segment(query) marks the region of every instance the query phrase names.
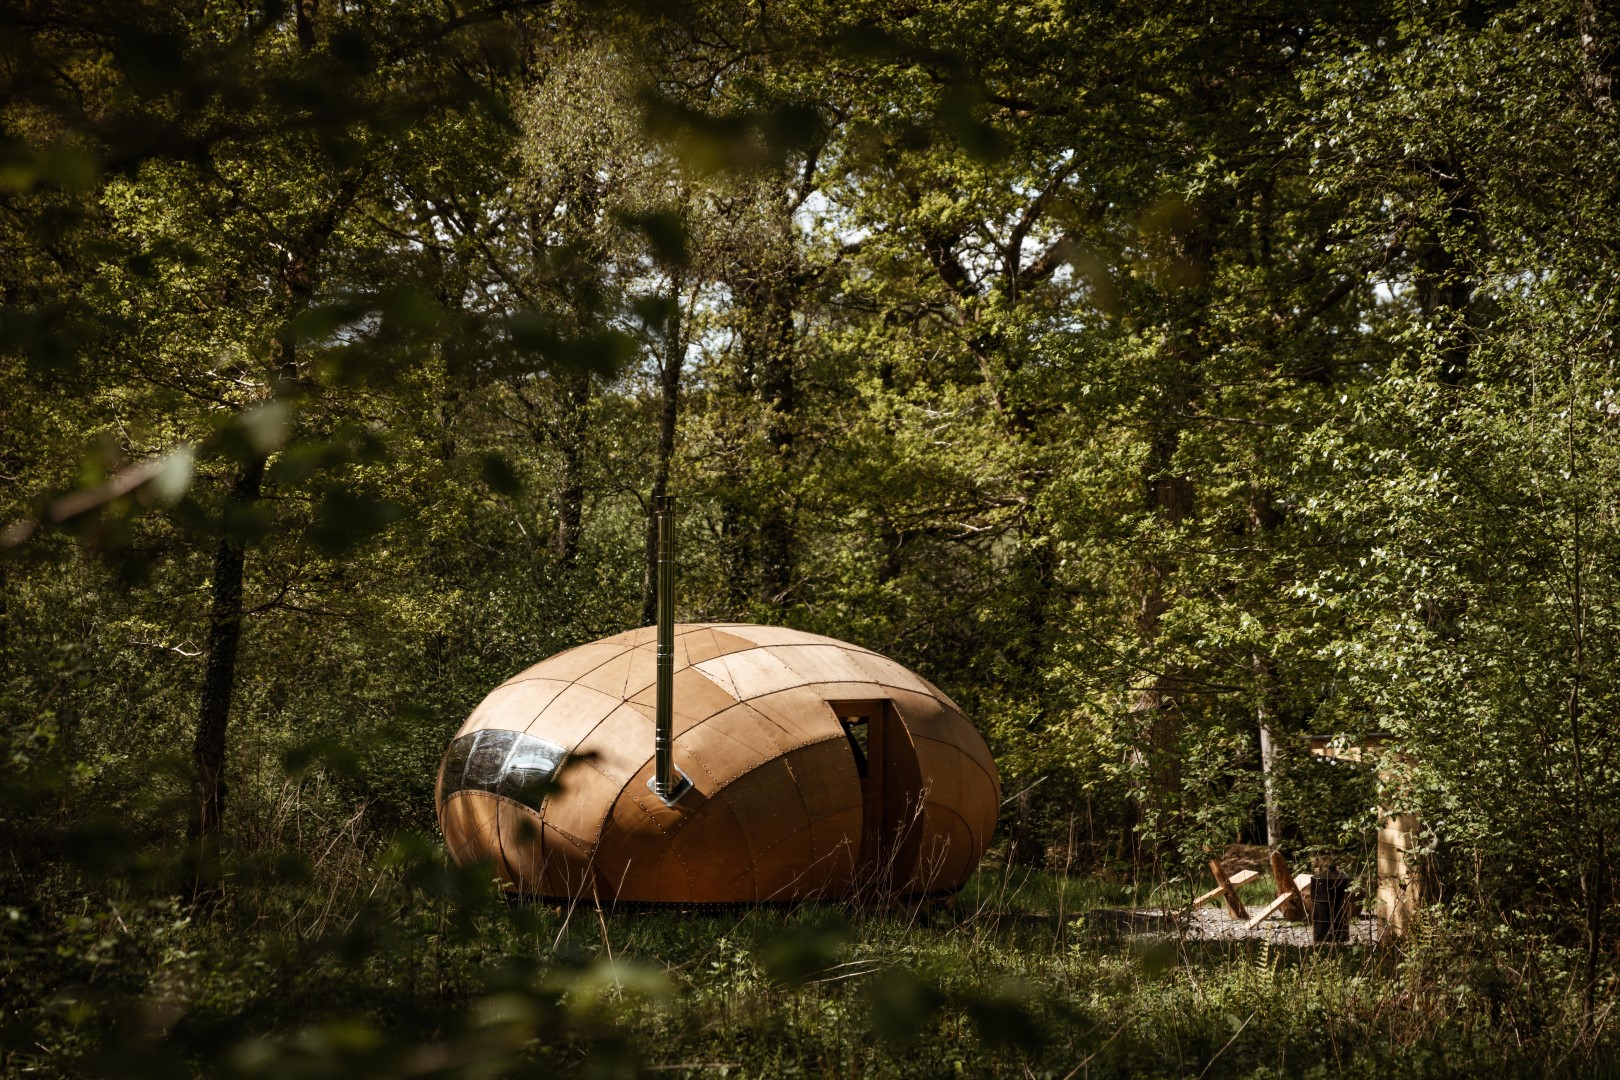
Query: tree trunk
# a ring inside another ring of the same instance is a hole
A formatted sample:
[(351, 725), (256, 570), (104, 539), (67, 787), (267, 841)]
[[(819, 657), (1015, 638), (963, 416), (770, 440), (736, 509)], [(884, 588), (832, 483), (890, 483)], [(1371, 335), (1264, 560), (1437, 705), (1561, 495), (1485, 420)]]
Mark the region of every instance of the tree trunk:
[(591, 385), (589, 375), (577, 374), (568, 377), (562, 396), (563, 415), (559, 424), (559, 450), (562, 458), (560, 479), (556, 497), (556, 517), (552, 548), (559, 562), (565, 570), (572, 570), (576, 563), (581, 541), (585, 483), (584, 469), (585, 441)]
[(318, 13), (318, 0), (297, 0), (295, 20), (296, 33), (301, 52), (307, 53), (314, 48), (317, 43), (315, 25)]
[(1281, 844), (1281, 820), (1274, 785), (1275, 752), (1276, 740), (1263, 691), (1258, 709), (1260, 753), (1264, 790), (1266, 837), (1268, 846), (1275, 850)]
[[(221, 829), (228, 787), (226, 780), (228, 720), (234, 695), (243, 610), (246, 545), (233, 532), (233, 521), (260, 499), (267, 461), (266, 454), (256, 453), (238, 470), (224, 507), (221, 533), (215, 552), (210, 594), (209, 628), (193, 753), (195, 774), (189, 835), (198, 842), (204, 871)], [(300, 383), (296, 341), (290, 325), (294, 316), (305, 309), (315, 289), (313, 274), (316, 261), (360, 190), (366, 172), (354, 168), (344, 175), (336, 196), (302, 234), (284, 248), (280, 277), (286, 321), (277, 336), (277, 368), (273, 383), (276, 394), (295, 393)], [(316, 45), (317, 0), (300, 0), (296, 10), (296, 30), (301, 53), (309, 53)], [(203, 881), (198, 877), (198, 896), (203, 892)]]
[(797, 404), (794, 310), (802, 283), (788, 266), (752, 267), (753, 276), (732, 282), (741, 314), (733, 389), (739, 396), (756, 402), (762, 416), (759, 428), (771, 459), (760, 468), (747, 458), (748, 435), (742, 432), (729, 486), (742, 496), (721, 494), (721, 555), (725, 562), (729, 603), (735, 611), (747, 608), (751, 599), (773, 607), (787, 603), (791, 596), (797, 545), (796, 522), (791, 498), (784, 484), (770, 481), (788, 474), (794, 449)]
[[(768, 289), (762, 298), (757, 361), (758, 392), (767, 408), (764, 437), (774, 456), (773, 470), (786, 470), (794, 448), (794, 417), (797, 407), (794, 364), (793, 289), (786, 285)], [(787, 491), (778, 489), (765, 507), (760, 526), (760, 600), (769, 605), (785, 605), (791, 597), (795, 563), (796, 531), (793, 509)]]
[[(1595, 107), (1603, 111), (1611, 106), (1620, 62), (1620, 49), (1614, 44), (1620, 14), (1613, 11), (1613, 5), (1601, 5), (1595, 0), (1581, 0), (1577, 17), (1583, 49), (1587, 64), (1586, 83), (1589, 97)], [(1602, 8), (1606, 6), (1612, 9), (1606, 13)]]
[[(1274, 774), (1276, 763), (1279, 673), (1274, 657), (1257, 650), (1252, 657), (1255, 676), (1255, 701), (1263, 782), (1267, 845), (1276, 851), (1281, 842), (1282, 824), (1276, 795)], [(1272, 534), (1281, 522), (1273, 492), (1257, 483), (1251, 486), (1251, 498), (1248, 513), (1249, 525), (1262, 545), (1269, 545)], [(1285, 587), (1285, 582), (1277, 581), (1274, 587), (1280, 591)]]
[(654, 509), (668, 492), (679, 416), (679, 392), (686, 345), (680, 308), (681, 280), (677, 277), (673, 285), (673, 306), (665, 329), (664, 352), (660, 366), (660, 406), (657, 451), (651, 494), (647, 507), (647, 517), (641, 625), (651, 625), (656, 621), (657, 541), (657, 521)]
[[(724, 585), (727, 608), (736, 617), (748, 610), (751, 598), (751, 584), (757, 571), (756, 557), (748, 505), (739, 495), (747, 485), (746, 466), (740, 460), (740, 447), (746, 444), (746, 435), (734, 429), (733, 466), (727, 470), (726, 481), (719, 496), (720, 535), (717, 553), (724, 571)], [(746, 401), (753, 392), (753, 374), (750, 352), (745, 348), (736, 351), (737, 367), (730, 380), (730, 391), (736, 401)]]
[[(1159, 669), (1138, 691), (1130, 709), (1137, 719), (1139, 747), (1147, 767), (1147, 789), (1144, 794), (1144, 816), (1157, 809), (1160, 818), (1179, 807), (1180, 796), (1178, 692), (1182, 682), (1161, 664), (1154, 665)], [(1191, 479), (1173, 471), (1181, 434), (1180, 417), (1186, 414), (1194, 397), (1191, 373), (1197, 359), (1179, 342), (1170, 348), (1178, 370), (1168, 389), (1171, 399), (1167, 412), (1172, 419), (1162, 421), (1153, 433), (1141, 474), (1145, 506), (1165, 528), (1174, 527), (1193, 514), (1194, 490)], [(1136, 632), (1146, 654), (1150, 656), (1158, 649), (1161, 619), (1171, 606), (1172, 580), (1177, 569), (1174, 560), (1162, 554), (1150, 554), (1144, 567), (1146, 581), (1139, 607)]]
[[(1199, 284), (1170, 299), (1162, 330), (1166, 364), (1140, 477), (1144, 506), (1162, 531), (1173, 530), (1195, 515), (1195, 484), (1177, 460), (1186, 424), (1201, 395), (1203, 354), (1209, 347), (1206, 319), (1209, 291)], [(1137, 619), (1138, 640), (1155, 673), (1139, 689), (1130, 708), (1137, 721), (1137, 751), (1145, 758), (1147, 787), (1139, 813), (1175, 833), (1182, 804), (1180, 695), (1186, 682), (1162, 656), (1161, 622), (1174, 603), (1179, 562), (1168, 548), (1148, 552), (1141, 567), (1145, 579)], [(1181, 238), (1182, 253), (1198, 281), (1209, 280), (1219, 234), (1232, 213), (1227, 205), (1205, 207), (1202, 220)]]
[(1584, 906), (1585, 952), (1583, 1006), (1583, 1021), (1590, 1034), (1597, 1023), (1600, 1004), (1597, 992), (1601, 965), (1604, 952), (1604, 934), (1605, 914), (1610, 901), (1610, 873), (1606, 862), (1607, 854), (1604, 838), (1600, 829), (1593, 845), (1597, 852), (1597, 859), (1582, 869), (1579, 882)]
[(1045, 853), (1044, 846), (1037, 837), (1033, 825), (1033, 801), (1030, 787), (1026, 787), (1016, 798), (1016, 812), (1013, 824), (1009, 855), (1012, 862), (1018, 865), (1043, 868), (1045, 864)]
[(1474, 338), (1472, 304), (1477, 284), (1472, 269), (1472, 252), (1454, 249), (1448, 242), (1448, 237), (1466, 237), (1476, 243), (1482, 243), (1479, 215), (1475, 209), (1470, 186), (1458, 163), (1444, 162), (1434, 169), (1440, 176), (1437, 185), (1445, 197), (1446, 237), (1438, 234), (1416, 248), (1418, 300), (1422, 311), (1440, 334), (1441, 377), (1451, 385), (1460, 385), (1469, 375)]
[(229, 518), (259, 500), (266, 459), (257, 456), (242, 466), (234, 481), (227, 501), (225, 526), (216, 548), (210, 595), (209, 627), (204, 674), (193, 754), (196, 773), (190, 834), (194, 838), (209, 842), (220, 830), (227, 791), (226, 777), (228, 719), (234, 693), (242, 617), (245, 550), (242, 541), (231, 532)]

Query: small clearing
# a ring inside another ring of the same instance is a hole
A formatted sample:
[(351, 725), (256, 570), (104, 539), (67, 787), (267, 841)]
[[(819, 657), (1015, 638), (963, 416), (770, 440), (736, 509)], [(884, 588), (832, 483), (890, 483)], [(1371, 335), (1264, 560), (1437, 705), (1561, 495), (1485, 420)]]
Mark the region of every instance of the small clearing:
[[(1313, 947), (1311, 925), (1307, 922), (1291, 922), (1276, 918), (1268, 919), (1251, 929), (1246, 920), (1234, 920), (1219, 906), (1202, 906), (1191, 911), (1160, 909), (1116, 909), (1094, 910), (1086, 916), (1094, 925), (1110, 927), (1125, 934), (1159, 937), (1182, 937), (1190, 941), (1228, 941), (1263, 940), (1274, 944), (1298, 947)], [(1382, 929), (1377, 918), (1368, 912), (1350, 919), (1349, 943), (1353, 945), (1373, 945), (1380, 940)]]

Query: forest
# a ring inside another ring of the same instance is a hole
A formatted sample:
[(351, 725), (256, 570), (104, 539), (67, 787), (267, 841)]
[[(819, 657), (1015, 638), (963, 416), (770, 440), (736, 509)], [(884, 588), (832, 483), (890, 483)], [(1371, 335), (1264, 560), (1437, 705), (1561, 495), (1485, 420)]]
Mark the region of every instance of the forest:
[[(0, 1076), (1285, 1076), (1620, 1076), (1620, 194), (1620, 10), (1609, 0), (1122, 0), (0, 0)], [(883, 652), (949, 694), (986, 738), (1000, 775), (1000, 822), (979, 872), (951, 899), (640, 910), (508, 898), (490, 866), (451, 859), (435, 813), (435, 779), (451, 736), (497, 683), (562, 650), (653, 623), (658, 500), (679, 506), (679, 619), (792, 627)], [(1428, 893), (1411, 926), (1372, 945), (1301, 947), (1121, 931), (1120, 911), (1190, 912), (1215, 859), (1276, 848), (1298, 868), (1343, 867), (1371, 905), (1380, 822), (1415, 814)]]

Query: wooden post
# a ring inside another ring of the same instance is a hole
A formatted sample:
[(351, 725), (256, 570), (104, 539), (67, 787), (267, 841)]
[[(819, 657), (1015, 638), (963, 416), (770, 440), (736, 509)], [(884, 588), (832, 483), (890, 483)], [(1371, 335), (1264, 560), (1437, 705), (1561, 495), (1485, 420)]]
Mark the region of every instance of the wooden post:
[(1218, 860), (1210, 859), (1210, 866), (1230, 918), (1237, 920), (1245, 920), (1249, 916), (1232, 882), (1228, 877)]
[(1290, 872), (1286, 860), (1280, 851), (1273, 850), (1270, 854), (1270, 863), (1276, 887), (1276, 895), (1284, 900), (1281, 906), (1284, 918), (1295, 921), (1304, 921), (1308, 917), (1303, 897)]
[(1428, 883), (1422, 870), (1409, 854), (1420, 846), (1418, 818), (1410, 813), (1390, 816), (1381, 823), (1377, 836), (1378, 896), (1378, 914), (1385, 920), (1390, 931), (1397, 935), (1404, 934), (1427, 899)]
[(1246, 928), (1252, 930), (1259, 926), (1264, 920), (1284, 906), (1290, 898), (1287, 893), (1278, 895), (1248, 921)]

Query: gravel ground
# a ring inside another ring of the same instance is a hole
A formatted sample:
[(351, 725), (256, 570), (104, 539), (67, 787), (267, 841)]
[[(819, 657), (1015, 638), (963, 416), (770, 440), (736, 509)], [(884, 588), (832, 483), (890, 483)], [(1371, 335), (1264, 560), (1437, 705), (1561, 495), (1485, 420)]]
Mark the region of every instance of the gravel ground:
[[(1232, 920), (1222, 907), (1202, 906), (1188, 914), (1178, 910), (1152, 909), (1114, 909), (1106, 912), (1096, 911), (1089, 913), (1088, 921), (1099, 928), (1106, 926), (1130, 936), (1183, 937), (1190, 941), (1266, 940), (1274, 944), (1303, 947), (1313, 946), (1310, 923), (1288, 922), (1274, 916), (1250, 931), (1245, 920)], [(1375, 916), (1365, 913), (1350, 919), (1350, 943), (1364, 945), (1377, 943), (1382, 929)]]
[[(1308, 922), (1289, 922), (1275, 916), (1266, 920), (1252, 930), (1248, 930), (1247, 921), (1231, 919), (1223, 908), (1205, 906), (1195, 910), (1186, 928), (1186, 936), (1193, 940), (1225, 940), (1264, 939), (1276, 944), (1296, 946), (1309, 946), (1313, 944), (1311, 926)], [(1377, 918), (1369, 913), (1350, 919), (1350, 943), (1355, 944), (1376, 944), (1381, 930)]]

